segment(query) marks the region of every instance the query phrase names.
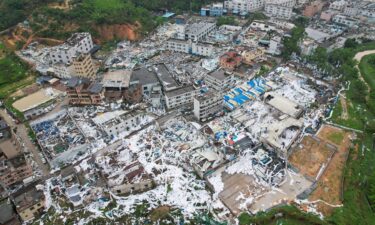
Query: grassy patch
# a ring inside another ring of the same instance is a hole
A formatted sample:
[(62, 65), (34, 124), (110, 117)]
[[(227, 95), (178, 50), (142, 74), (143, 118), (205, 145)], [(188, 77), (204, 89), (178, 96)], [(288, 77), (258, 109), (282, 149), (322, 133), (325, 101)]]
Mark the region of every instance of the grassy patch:
[(344, 133), (342, 132), (334, 132), (332, 133), (328, 136), (328, 138), (329, 140), (338, 145), (340, 145), (344, 138)]
[(322, 225), (327, 223), (321, 220), (315, 215), (308, 213), (301, 212), (299, 209), (294, 206), (287, 205), (287, 206), (276, 207), (268, 212), (261, 212), (255, 215), (256, 216), (251, 216), (247, 213), (243, 213), (238, 217), (240, 225), (260, 224), (264, 225), (279, 224), (288, 224), (295, 225), (293, 224), (316, 225)]
[(359, 65), (360, 70), (363, 77), (371, 89), (375, 89), (375, 64), (372, 63), (375, 61), (375, 54), (371, 54), (373, 55), (368, 55), (362, 58), (362, 59)]

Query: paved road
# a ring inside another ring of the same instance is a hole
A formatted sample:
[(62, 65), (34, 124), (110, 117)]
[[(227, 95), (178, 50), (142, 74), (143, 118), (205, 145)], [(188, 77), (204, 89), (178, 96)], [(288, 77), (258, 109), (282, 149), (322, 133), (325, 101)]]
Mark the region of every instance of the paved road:
[(15, 123), (8, 113), (7, 113), (5, 109), (0, 109), (0, 114), (9, 125), (12, 129), (15, 128), (17, 129), (17, 133), (25, 145), (25, 146), (33, 156), (34, 161), (37, 163), (40, 169), (44, 176), (50, 175), (49, 174), (50, 170), (48, 165), (43, 163), (39, 154), (40, 152), (37, 147), (33, 144), (28, 135), (27, 127), (23, 124), (15, 124)]

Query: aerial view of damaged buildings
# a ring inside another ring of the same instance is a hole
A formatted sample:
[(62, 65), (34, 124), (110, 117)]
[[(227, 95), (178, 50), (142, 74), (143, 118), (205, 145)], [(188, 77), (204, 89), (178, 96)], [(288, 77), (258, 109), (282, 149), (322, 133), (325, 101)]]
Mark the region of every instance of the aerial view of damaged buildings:
[[(46, 46), (36, 42), (17, 53), (21, 58), (33, 65), (40, 74), (35, 88), (13, 103), (13, 107), (22, 113), (35, 135), (33, 148), (13, 128), (17, 122), (11, 119), (12, 113), (8, 112), (0, 121), (1, 177), (1, 192), (4, 199), (0, 205), (1, 213), (10, 221), (34, 221), (52, 207), (59, 211), (61, 202), (67, 202), (77, 208), (85, 208), (92, 218), (103, 216), (102, 211), (113, 198), (120, 207), (104, 213), (109, 219), (134, 212), (136, 206), (146, 201), (150, 208), (166, 205), (179, 209), (186, 218), (205, 212), (211, 212), (217, 219), (227, 221), (243, 212), (254, 213), (266, 210), (281, 204), (305, 202), (332, 155), (327, 155), (320, 164), (306, 165), (292, 154), (302, 148), (305, 139), (318, 140), (317, 134), (326, 124), (324, 119), (329, 113), (338, 91), (329, 81), (296, 57), (285, 63), (281, 63), (282, 40), (295, 25), (290, 20), (299, 16), (296, 9), (311, 20), (303, 40), (298, 43), (303, 55), (310, 55), (316, 47), (323, 43), (329, 43), (328, 49), (341, 48), (350, 31), (375, 18), (375, 3), (345, 1), (271, 0), (230, 0), (205, 6), (197, 15), (178, 15), (168, 12), (164, 16), (167, 21), (154, 32), (137, 42), (122, 41), (111, 51), (104, 51), (94, 42), (90, 33), (76, 33), (59, 46)], [(216, 24), (217, 16), (234, 15), (238, 22), (237, 26)], [(269, 19), (248, 21), (245, 16), (261, 10)], [(311, 203), (307, 202), (307, 210), (320, 214)], [(306, 167), (317, 168), (311, 173), (304, 173)], [(336, 146), (327, 143), (327, 148), (334, 152)], [(364, 30), (361, 34), (373, 38)]]

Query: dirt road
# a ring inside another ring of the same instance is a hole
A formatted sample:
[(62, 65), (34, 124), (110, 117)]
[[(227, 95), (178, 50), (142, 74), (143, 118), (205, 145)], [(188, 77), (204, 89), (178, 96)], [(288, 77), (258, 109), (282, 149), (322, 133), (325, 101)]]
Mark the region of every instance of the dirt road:
[(48, 165), (43, 163), (40, 155), (39, 154), (40, 152), (37, 147), (33, 144), (28, 135), (27, 127), (23, 124), (15, 124), (15, 123), (9, 114), (4, 109), (0, 109), (0, 114), (9, 125), (11, 128), (15, 128), (17, 129), (17, 133), (22, 140), (26, 147), (30, 152), (33, 156), (34, 161), (37, 163), (44, 176), (50, 175), (49, 174), (50, 170), (48, 166)]

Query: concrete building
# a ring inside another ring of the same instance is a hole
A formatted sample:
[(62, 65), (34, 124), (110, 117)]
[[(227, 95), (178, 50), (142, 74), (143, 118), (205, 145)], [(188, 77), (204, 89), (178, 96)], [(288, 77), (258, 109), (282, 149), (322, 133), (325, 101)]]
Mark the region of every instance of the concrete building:
[(346, 7), (347, 3), (345, 0), (338, 0), (333, 2), (329, 5), (329, 9), (334, 10), (341, 11)]
[(359, 20), (358, 20), (342, 15), (338, 14), (340, 15), (335, 15), (332, 19), (332, 21), (340, 25), (346, 26), (351, 28), (352, 27), (353, 27), (359, 24)]
[(2, 118), (0, 118), (0, 187), (8, 188), (15, 184), (20, 183), (25, 179), (33, 175), (32, 167), (27, 163), (25, 158), (22, 153), (22, 149), (21, 142), (19, 138)]
[(307, 17), (312, 17), (314, 16), (321, 11), (324, 5), (324, 3), (319, 0), (315, 0), (317, 1), (311, 2), (311, 3), (307, 5), (303, 11), (303, 15)]
[(102, 84), (92, 82), (86, 78), (81, 78), (73, 77), (68, 81), (67, 88), (67, 93), (69, 101), (69, 104), (74, 105), (97, 105), (102, 103), (103, 95), (102, 89)]
[(299, 46), (301, 50), (301, 54), (304, 55), (308, 56), (311, 55), (318, 46), (318, 44), (313, 40), (308, 38), (306, 39), (305, 39), (299, 43)]
[(210, 44), (197, 43), (189, 41), (186, 41), (178, 39), (169, 39), (166, 43), (166, 49), (172, 51), (181, 52), (189, 54), (199, 55), (202, 56), (206, 56), (208, 57), (212, 55), (213, 51), (213, 46)]
[(224, 7), (223, 3), (214, 3), (212, 4), (201, 8), (200, 15), (203, 16), (222, 16), (224, 11)]
[(131, 163), (125, 167), (124, 172), (125, 176), (123, 182), (120, 184), (113, 184), (109, 183), (110, 189), (115, 193), (120, 195), (124, 195), (132, 193), (138, 193), (146, 191), (151, 189), (155, 186), (153, 181), (149, 175), (146, 172), (141, 164), (137, 161)]
[(246, 64), (252, 65), (253, 64), (257, 61), (261, 61), (265, 59), (264, 55), (265, 53), (264, 49), (258, 48), (253, 48), (255, 49), (248, 50), (244, 50), (241, 54), (242, 58), (242, 62)]
[(303, 113), (304, 109), (301, 106), (285, 97), (279, 95), (275, 95), (271, 93), (265, 93), (264, 98), (265, 102), (278, 110), (283, 113), (298, 119)]
[(332, 17), (336, 15), (337, 13), (338, 15), (338, 11), (328, 10), (327, 11), (323, 11), (320, 16), (320, 19), (323, 20), (327, 21), (327, 22), (331, 21)]
[(95, 123), (105, 131), (108, 136), (112, 137), (117, 136), (121, 133), (125, 131), (135, 130), (134, 129), (134, 128), (140, 125), (142, 117), (144, 116), (144, 114), (135, 112), (129, 112), (121, 110), (110, 112), (109, 112), (99, 115), (93, 119), (94, 123)]
[(130, 85), (136, 84), (140, 84), (141, 88), (141, 94), (145, 96), (149, 96), (153, 93), (160, 92), (161, 90), (161, 85), (158, 79), (156, 74), (151, 67), (145, 68), (147, 67), (139, 67), (141, 68), (136, 68), (132, 71), (130, 81)]
[(222, 69), (218, 69), (220, 70), (217, 70), (207, 74), (206, 78), (205, 76), (205, 81), (209, 86), (218, 91), (222, 91), (230, 88), (233, 86), (234, 78), (233, 73), (231, 73), (227, 72)]
[(70, 64), (73, 62), (73, 58), (77, 56), (78, 53), (89, 53), (93, 47), (93, 43), (92, 38), (90, 33), (75, 33), (63, 44), (52, 48), (50, 52), (50, 57), (52, 62), (55, 63), (61, 63)]
[(12, 195), (14, 204), (16, 206), (16, 210), (23, 221), (29, 221), (35, 218), (39, 217), (40, 214), (44, 211), (45, 207), (45, 197), (42, 190), (38, 190), (36, 189), (36, 185), (35, 183), (31, 185), (18, 191), (14, 194)]
[(273, 17), (281, 19), (285, 19), (287, 20), (291, 18), (293, 9), (292, 7), (288, 7), (274, 4), (266, 4), (265, 7), (265, 14), (270, 17)]
[(71, 78), (74, 71), (73, 66), (71, 65), (69, 65), (59, 62), (52, 65), (52, 71), (51, 71), (54, 75), (55, 76), (61, 79), (67, 79)]
[(0, 224), (5, 225), (21, 225), (21, 223), (18, 218), (17, 214), (14, 209), (12, 204), (11, 203), (9, 198), (1, 200), (0, 205)]
[(359, 8), (355, 6), (346, 6), (343, 11), (343, 15), (348, 16), (354, 16), (358, 15), (359, 11)]
[(282, 46), (281, 42), (282, 38), (279, 36), (275, 36), (271, 38), (268, 49), (267, 48), (267, 53), (273, 55), (280, 55), (281, 53), (281, 46)]
[(202, 96), (195, 96), (194, 99), (194, 116), (199, 120), (209, 117), (219, 112), (223, 109), (223, 98), (221, 93), (212, 91)]
[(81, 77), (84, 77), (92, 80), (95, 79), (96, 74), (96, 70), (94, 65), (90, 54), (86, 54), (82, 53), (77, 56), (78, 57), (73, 58), (73, 70), (74, 75)]
[(115, 70), (106, 72), (103, 76), (102, 84), (104, 89), (104, 96), (106, 100), (111, 101), (124, 100), (130, 103), (139, 103), (142, 99), (142, 85), (138, 82), (133, 82), (131, 85), (130, 82), (132, 71), (130, 70), (123, 69), (121, 70)]
[(265, 0), (265, 4), (270, 4), (277, 5), (285, 7), (290, 7), (292, 8), (296, 6), (297, 2), (296, 0)]
[(221, 56), (219, 60), (220, 64), (221, 67), (229, 70), (233, 70), (237, 67), (242, 63), (242, 56), (236, 52), (232, 51), (228, 52), (225, 53), (225, 54)]
[(229, 12), (227, 13), (240, 14), (246, 14), (250, 12), (254, 12), (260, 10), (264, 7), (265, 1), (263, 0), (226, 0), (228, 1), (224, 1), (224, 8)]
[(216, 23), (212, 23), (200, 22), (199, 23), (195, 23), (188, 25), (185, 29), (185, 40), (191, 40), (195, 42), (199, 41), (203, 39), (214, 30), (216, 29)]
[(56, 89), (50, 88), (44, 88), (27, 96), (20, 99), (13, 103), (13, 107), (19, 111), (24, 115), (25, 119), (29, 120), (35, 118), (48, 112), (52, 106), (56, 101), (58, 97), (62, 95), (62, 92)]
[[(23, 180), (32, 176), (33, 174), (32, 168), (27, 162), (24, 156), (24, 155), (21, 154), (17, 156), (10, 159), (6, 158), (6, 157), (4, 152), (0, 153), (0, 178), (2, 185), (3, 185), (8, 188), (16, 184), (22, 183)], [(12, 147), (14, 146), (10, 146), (8, 147)]]
[(197, 94), (197, 90), (192, 86), (186, 86), (170, 91), (164, 92), (165, 100), (166, 107), (169, 109), (175, 108), (184, 105), (193, 103), (194, 96)]

